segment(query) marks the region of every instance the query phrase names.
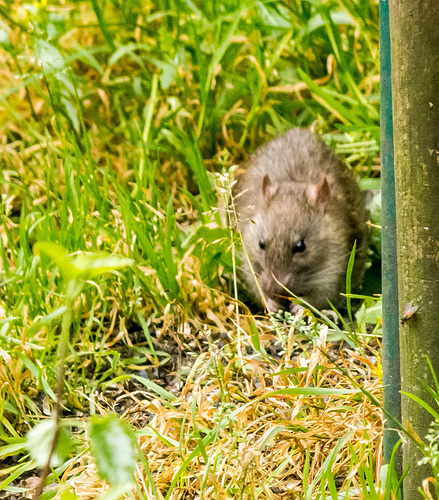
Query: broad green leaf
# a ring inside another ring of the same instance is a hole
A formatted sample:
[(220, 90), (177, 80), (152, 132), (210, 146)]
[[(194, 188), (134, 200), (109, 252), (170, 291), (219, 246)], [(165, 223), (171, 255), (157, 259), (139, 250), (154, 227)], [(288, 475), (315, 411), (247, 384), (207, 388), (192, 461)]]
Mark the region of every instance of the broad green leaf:
[(65, 248), (56, 243), (50, 242), (38, 242), (35, 246), (35, 252), (44, 254), (56, 264), (65, 279), (69, 281), (76, 279), (85, 280), (93, 278), (102, 274), (134, 264), (133, 260), (121, 256), (104, 253), (86, 254), (81, 254), (71, 257), (68, 254)]
[(112, 486), (101, 498), (100, 496), (100, 500), (117, 500), (121, 498), (124, 494), (128, 492), (132, 485), (128, 484), (123, 484), (121, 485)]
[[(55, 432), (55, 422), (52, 420), (39, 423), (26, 434), (26, 447), (37, 464), (41, 468), (45, 466), (49, 458)], [(64, 425), (61, 424), (58, 442), (51, 459), (51, 467), (58, 467), (66, 460), (72, 448), (72, 440), (70, 434)]]
[(51, 242), (37, 242), (34, 247), (34, 253), (38, 254), (42, 254), (49, 258), (53, 262), (54, 262), (65, 279), (69, 280), (74, 279), (78, 277), (78, 272), (77, 268), (73, 265), (69, 256), (65, 248), (57, 243)]
[(380, 190), (381, 188), (381, 178), (363, 178), (359, 180), (360, 189), (364, 190)]
[(62, 488), (60, 495), (60, 499), (63, 500), (76, 500), (79, 498), (78, 497), (74, 491), (67, 485), (64, 485)]
[(93, 453), (96, 463), (98, 471), (100, 477), (108, 482), (112, 485), (121, 485), (133, 482), (136, 463), (135, 438), (134, 432), (128, 424), (116, 415), (109, 415), (104, 417), (100, 417), (94, 416), (91, 421), (91, 426), (90, 435)]
[(6, 29), (0, 28), (0, 46), (5, 49), (9, 48), (12, 45), (10, 40), (9, 33)]
[(105, 273), (123, 268), (135, 264), (132, 259), (127, 258), (116, 255), (101, 253), (96, 253), (94, 254), (80, 254), (73, 257), (73, 264), (77, 270), (83, 277), (85, 279), (90, 279)]
[(160, 77), (160, 81), (162, 89), (165, 90), (174, 82), (178, 74), (178, 68), (176, 65), (168, 64), (167, 65), (163, 67), (162, 73)]
[(365, 301), (357, 312), (355, 316), (358, 323), (364, 324), (368, 323), (375, 324), (382, 319), (382, 300), (373, 301), (372, 305), (368, 305)]
[(50, 67), (48, 68), (62, 69), (65, 63), (64, 59), (58, 49), (46, 41), (39, 39), (35, 40), (35, 50), (36, 56), (39, 60), (42, 67), (45, 68)]

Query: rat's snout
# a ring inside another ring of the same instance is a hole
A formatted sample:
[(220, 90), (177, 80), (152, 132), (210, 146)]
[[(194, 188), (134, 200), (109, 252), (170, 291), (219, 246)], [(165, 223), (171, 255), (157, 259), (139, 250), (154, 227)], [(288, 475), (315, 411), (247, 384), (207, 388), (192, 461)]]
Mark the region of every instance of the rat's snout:
[(262, 289), (265, 295), (267, 308), (272, 311), (276, 312), (280, 309), (289, 311), (291, 302), (288, 298), (288, 292), (285, 288), (290, 289), (291, 274), (287, 273), (275, 277), (271, 270), (267, 270), (261, 277), (261, 281)]
[(266, 278), (268, 279), (262, 284), (262, 286), (266, 299), (266, 303), (269, 310), (276, 312), (280, 309), (285, 310), (289, 310), (291, 302), (288, 297), (288, 291), (283, 287), (284, 285), (287, 289), (290, 276), (284, 276), (282, 280), (278, 279), (276, 280), (272, 275)]
[(276, 297), (276, 300), (267, 297), (266, 300), (266, 304), (268, 309), (272, 312), (276, 312), (279, 310), (284, 310), (289, 311), (291, 302), (286, 298), (278, 297)]

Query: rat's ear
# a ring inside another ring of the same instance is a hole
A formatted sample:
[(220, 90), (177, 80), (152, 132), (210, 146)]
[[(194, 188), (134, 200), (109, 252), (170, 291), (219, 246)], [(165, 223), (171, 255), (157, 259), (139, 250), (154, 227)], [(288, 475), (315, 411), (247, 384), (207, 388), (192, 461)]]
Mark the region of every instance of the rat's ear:
[(267, 174), (263, 177), (262, 186), (262, 191), (263, 195), (266, 200), (267, 201), (271, 200), (275, 195), (277, 191), (278, 187), (278, 186), (273, 184), (270, 179), (268, 174)]
[(309, 204), (314, 207), (324, 212), (329, 201), (331, 193), (329, 185), (325, 176), (323, 179), (316, 184), (310, 185), (307, 191), (307, 196)]

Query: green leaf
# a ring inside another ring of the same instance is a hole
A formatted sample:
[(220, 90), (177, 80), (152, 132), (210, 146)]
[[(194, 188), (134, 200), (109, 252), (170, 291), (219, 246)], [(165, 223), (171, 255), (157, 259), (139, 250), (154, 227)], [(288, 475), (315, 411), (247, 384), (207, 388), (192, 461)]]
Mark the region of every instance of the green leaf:
[(90, 279), (105, 273), (123, 268), (134, 264), (134, 260), (124, 257), (103, 253), (97, 253), (93, 254), (79, 254), (73, 258), (73, 264), (77, 270), (83, 277), (83, 279)]
[(44, 326), (50, 325), (55, 319), (63, 315), (66, 311), (66, 306), (61, 306), (52, 312), (41, 318), (37, 319), (27, 331), (27, 336), (29, 337), (31, 336)]
[(130, 54), (136, 51), (151, 51), (151, 45), (146, 44), (134, 43), (128, 43), (120, 47), (112, 54), (108, 60), (108, 67), (112, 66), (121, 58), (128, 54)]
[(156, 393), (160, 396), (168, 401), (172, 402), (177, 398), (173, 394), (167, 391), (163, 388), (157, 384), (143, 377), (136, 375), (132, 375), (132, 378), (134, 378), (143, 384), (148, 388)]
[[(11, 483), (12, 483), (19, 477), (26, 472), (35, 469), (35, 463), (32, 461), (26, 461), (23, 465), (14, 467), (14, 471), (5, 478), (3, 482), (0, 483), (0, 491), (3, 491)], [(11, 490), (12, 488), (11, 486), (7, 489)]]
[(34, 247), (34, 253), (38, 254), (42, 254), (49, 258), (58, 268), (64, 279), (70, 280), (78, 277), (78, 272), (77, 268), (73, 265), (67, 251), (63, 246), (53, 242), (37, 242)]
[(36, 56), (40, 63), (43, 68), (50, 68), (61, 69), (64, 67), (65, 63), (64, 59), (60, 52), (56, 48), (46, 41), (39, 39), (35, 40), (35, 50)]
[(251, 339), (254, 347), (257, 351), (261, 352), (261, 348), (260, 337), (259, 331), (251, 317), (249, 322)]
[(346, 278), (346, 303), (349, 320), (352, 322), (351, 299), (349, 295), (351, 292), (351, 283), (352, 273), (354, 265), (356, 249), (356, 241), (355, 239), (348, 263)]
[[(373, 300), (371, 301), (365, 301), (355, 315), (358, 324), (362, 325), (366, 325), (367, 323), (374, 324), (381, 320), (382, 316), (382, 300)], [(373, 303), (368, 306), (371, 302)]]
[(428, 403), (424, 401), (419, 397), (411, 393), (403, 391), (400, 393), (406, 396), (407, 396), (416, 402), (432, 415), (435, 420), (439, 420), (439, 413), (432, 408)]
[(277, 434), (283, 432), (288, 429), (287, 427), (283, 426), (276, 426), (266, 435), (264, 440), (263, 441), (259, 446), (259, 451), (262, 452), (267, 445), (272, 443), (274, 440)]
[[(48, 460), (55, 433), (55, 422), (52, 420), (39, 423), (26, 434), (26, 447), (37, 464), (41, 468), (45, 466)], [(68, 457), (72, 448), (72, 440), (69, 432), (65, 426), (61, 424), (58, 442), (54, 452), (51, 458), (51, 467), (59, 467)]]
[(262, 396), (262, 398), (266, 398), (271, 397), (277, 395), (303, 395), (311, 397), (317, 396), (344, 395), (352, 394), (356, 394), (362, 392), (358, 389), (345, 389), (333, 388), (311, 387), (296, 387), (294, 388), (287, 388), (273, 391)]
[[(354, 25), (353, 19), (348, 12), (343, 11), (334, 12), (330, 13), (330, 17), (333, 23), (337, 25)], [(327, 20), (323, 18), (321, 14), (317, 14), (310, 19), (306, 28), (305, 27), (305, 31), (309, 33), (323, 26), (327, 23)]]
[(50, 242), (39, 242), (34, 246), (34, 251), (45, 255), (56, 264), (65, 279), (69, 281), (76, 279), (85, 280), (90, 279), (110, 271), (117, 270), (135, 264), (132, 259), (106, 253), (80, 254), (73, 257), (69, 256), (65, 248), (56, 243)]
[(269, 5), (265, 5), (265, 2), (256, 1), (256, 7), (258, 14), (258, 16), (264, 25), (271, 28), (276, 28), (286, 30), (291, 30), (292, 26), (290, 21), (286, 18), (286, 13), (281, 14), (280, 7), (279, 3), (275, 8)]
[(131, 486), (126, 484), (122, 484), (122, 485), (113, 486), (110, 488), (108, 490), (101, 498), (100, 496), (100, 500), (117, 500), (121, 498), (124, 494), (128, 492), (131, 487)]
[(0, 47), (1, 47), (6, 50), (12, 48), (12, 44), (10, 40), (9, 33), (6, 29), (0, 28)]
[(0, 458), (3, 459), (6, 457), (16, 455), (20, 453), (24, 450), (26, 446), (24, 440), (23, 441), (23, 442), (16, 443), (7, 445), (0, 447)]
[(162, 89), (165, 90), (174, 82), (178, 74), (178, 67), (174, 65), (170, 64), (167, 64), (163, 69), (160, 79)]
[(23, 353), (16, 351), (15, 356), (21, 360), (26, 367), (31, 372), (35, 379), (39, 381), (43, 387), (44, 390), (49, 397), (54, 401), (56, 400), (56, 396), (45, 377), (41, 366), (37, 363), (32, 362), (32, 360)]
[(100, 29), (110, 48), (115, 52), (116, 48), (112, 34), (105, 19), (105, 14), (100, 5), (99, 5), (97, 0), (91, 0), (91, 3), (99, 24)]
[(364, 391), (360, 389), (345, 389), (333, 388), (311, 387), (296, 387), (292, 388), (288, 388), (272, 391), (266, 394), (260, 396), (254, 399), (233, 411), (230, 415), (230, 419), (236, 418), (236, 416), (242, 412), (248, 407), (263, 399), (279, 395), (292, 395), (313, 397), (322, 396), (340, 396), (352, 394), (358, 394)]
[(76, 131), (79, 133), (80, 127), (78, 116), (78, 113), (75, 107), (67, 98), (61, 96), (61, 100), (64, 105), (66, 112), (70, 119)]
[(360, 180), (359, 178), (359, 183), (361, 190), (380, 190), (381, 188), (381, 178), (361, 178)]
[(331, 92), (315, 83), (306, 73), (297, 67), (297, 71), (301, 80), (306, 83), (310, 90), (319, 100), (320, 104), (345, 123), (349, 125), (353, 124), (359, 127), (364, 125), (364, 121), (354, 110), (344, 106), (341, 101), (340, 97), (336, 93)]
[(63, 500), (76, 500), (79, 498), (78, 497), (74, 491), (67, 485), (64, 485), (62, 488), (60, 495), (60, 499)]
[(116, 415), (109, 415), (105, 417), (100, 417), (94, 416), (91, 421), (91, 426), (90, 435), (93, 453), (96, 463), (98, 471), (100, 477), (108, 482), (112, 485), (121, 485), (134, 482), (134, 472), (136, 464), (135, 439), (134, 432), (130, 426)]

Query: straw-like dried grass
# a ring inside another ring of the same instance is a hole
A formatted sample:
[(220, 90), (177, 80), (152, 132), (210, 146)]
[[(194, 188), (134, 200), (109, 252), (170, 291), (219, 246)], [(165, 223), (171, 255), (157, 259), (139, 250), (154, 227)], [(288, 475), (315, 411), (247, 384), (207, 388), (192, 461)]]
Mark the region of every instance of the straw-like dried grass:
[[(364, 345), (364, 355), (345, 349), (335, 358), (334, 347), (326, 343), (327, 327), (320, 329), (320, 338), (309, 351), (292, 351), (294, 328), (290, 330), (282, 357), (278, 359), (265, 357), (256, 352), (251, 355), (230, 357), (230, 346), (206, 352), (198, 358), (178, 399), (170, 405), (156, 398), (136, 396), (134, 405), (124, 415), (139, 431), (139, 442), (153, 476), (155, 485), (163, 497), (174, 499), (191, 498), (300, 498), (305, 488), (316, 479), (316, 492), (328, 455), (334, 454), (331, 469), (336, 482), (342, 489), (349, 478), (352, 492), (358, 484), (356, 468), (372, 459), (378, 471), (381, 462), (382, 412), (369, 398), (367, 393), (381, 399), (381, 384), (374, 366), (375, 350)], [(66, 473), (65, 479), (81, 499), (95, 498), (105, 487), (98, 477), (90, 455), (84, 455), (78, 464)], [(352, 393), (323, 396), (290, 394), (288, 390), (293, 388), (307, 388), (312, 394), (313, 388), (344, 389), (358, 389)], [(144, 468), (140, 466), (137, 471), (137, 486), (147, 498), (152, 498)], [(352, 464), (352, 449), (360, 459), (360, 463)], [(133, 488), (133, 496), (138, 499), (138, 492)], [(145, 424), (145, 415), (151, 415), (149, 421)], [(242, 345), (250, 348), (245, 338)], [(304, 478), (307, 460), (309, 469)]]

